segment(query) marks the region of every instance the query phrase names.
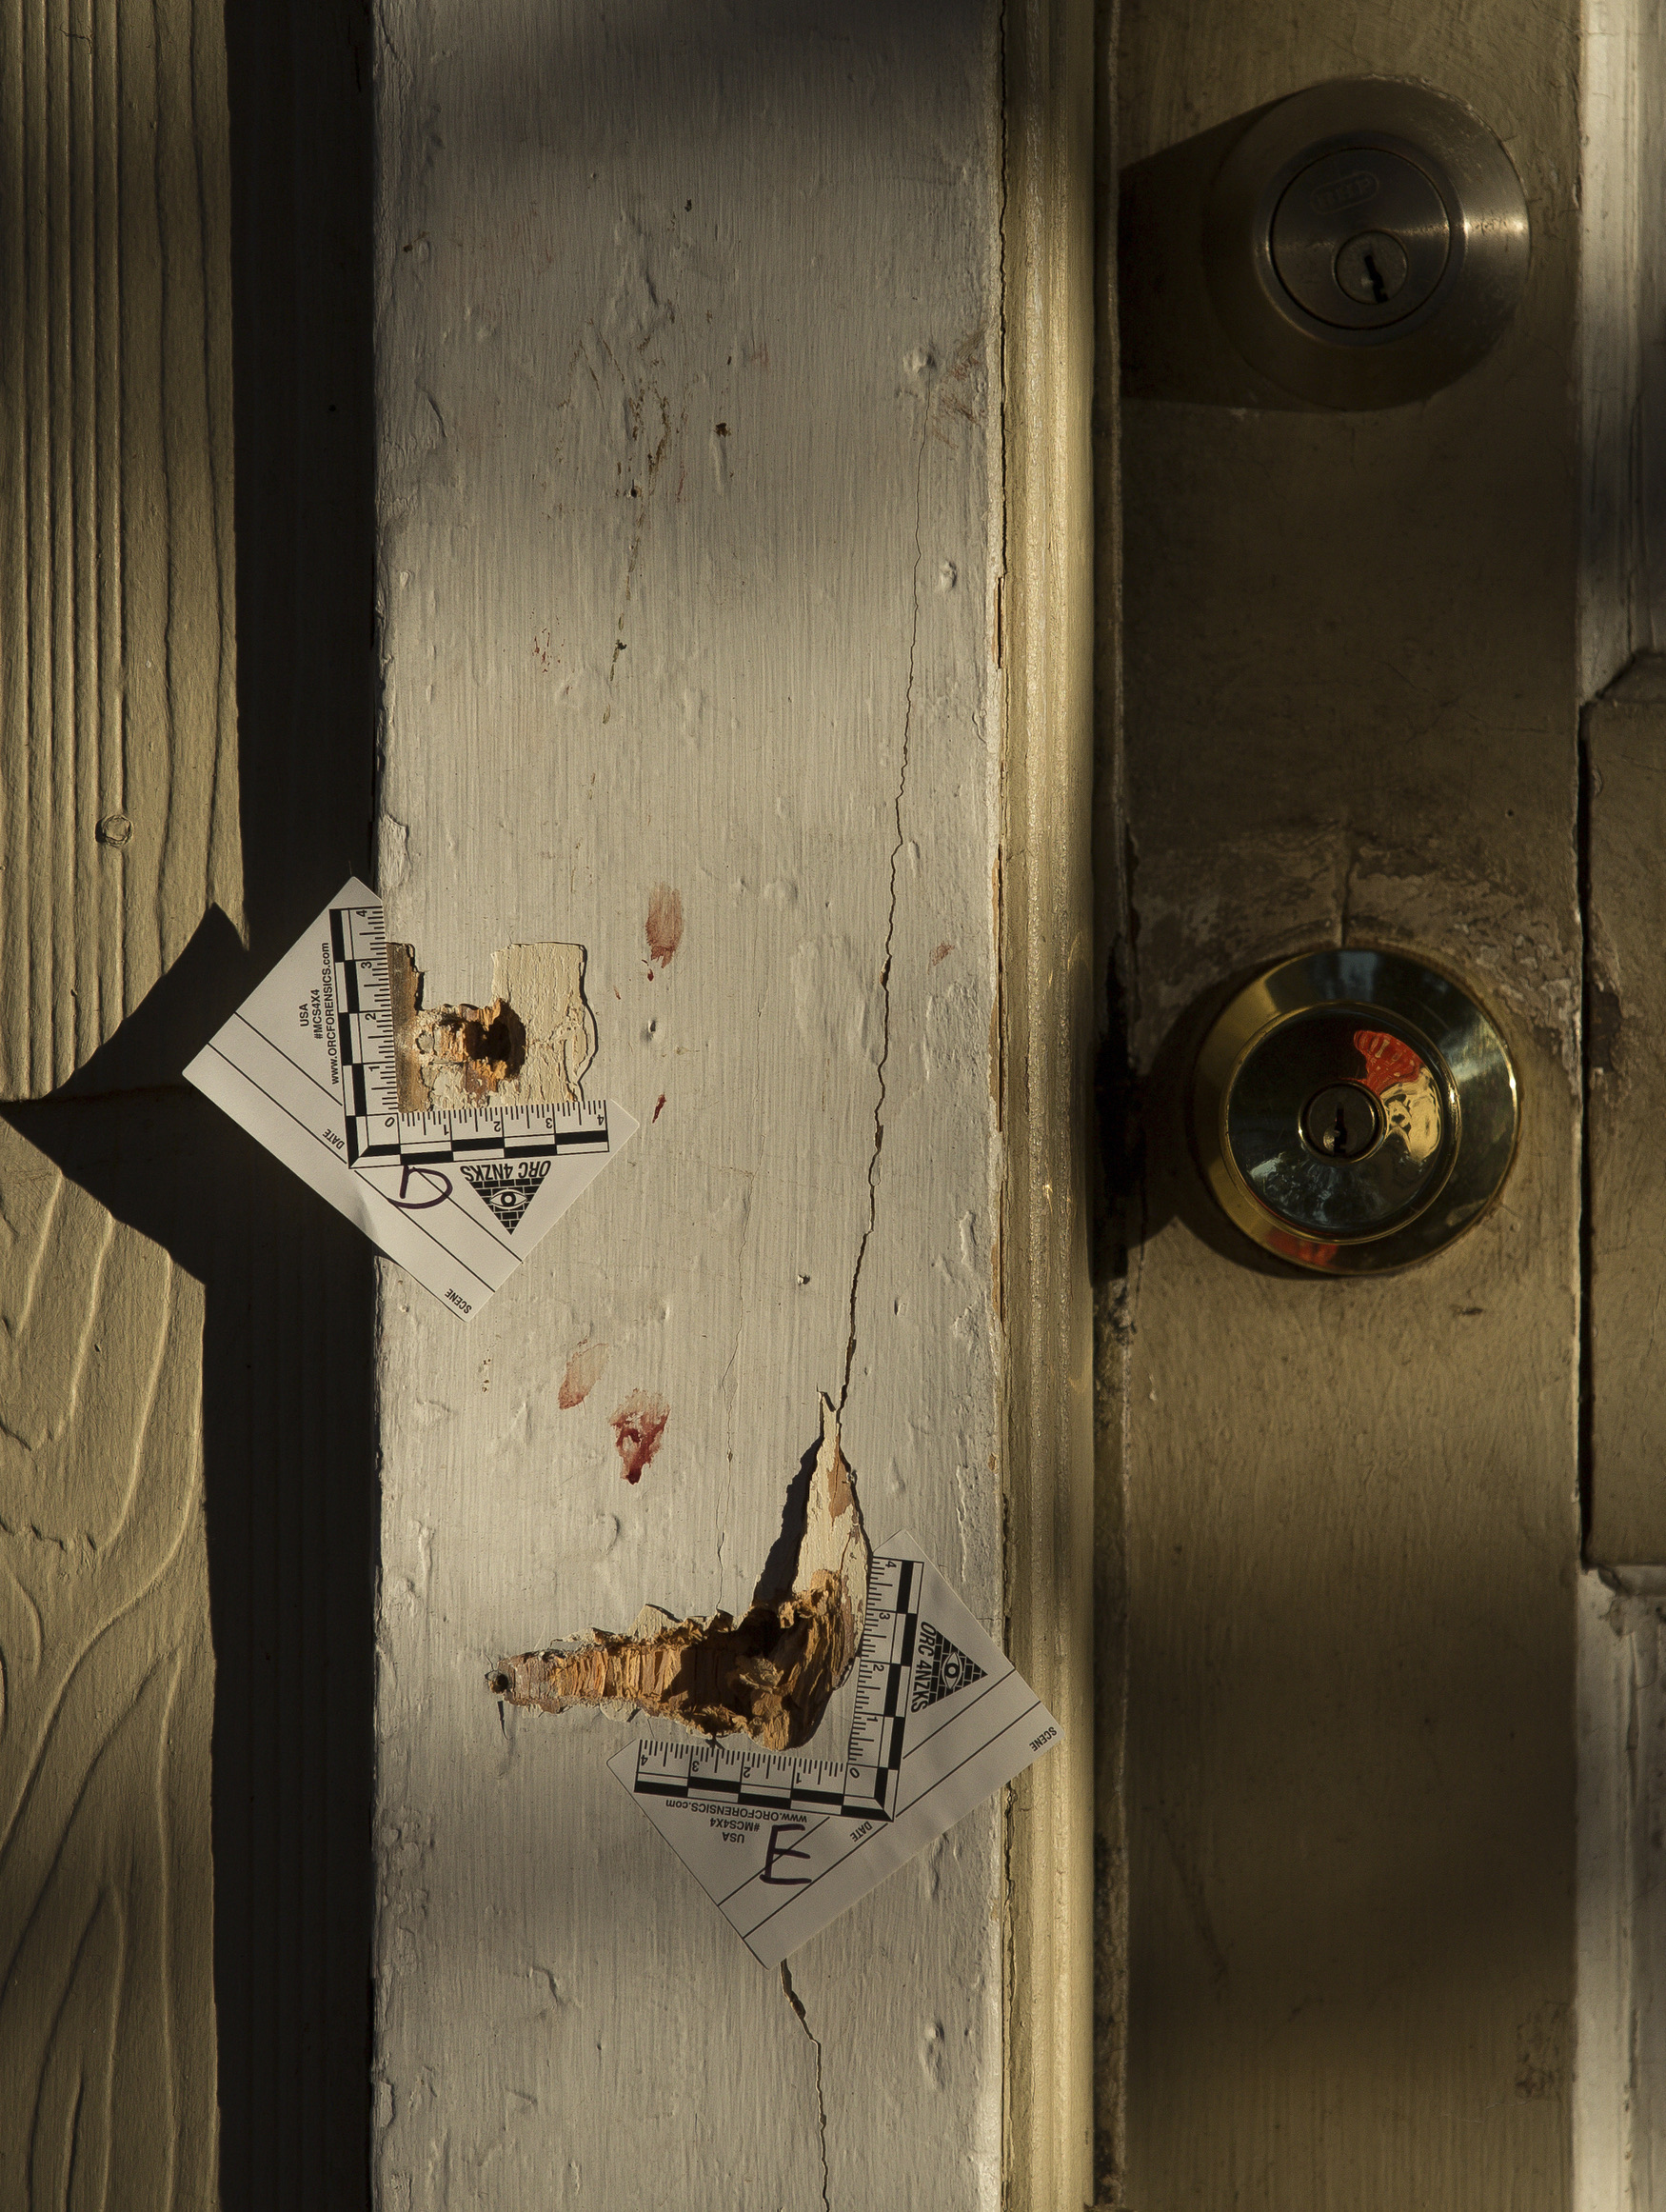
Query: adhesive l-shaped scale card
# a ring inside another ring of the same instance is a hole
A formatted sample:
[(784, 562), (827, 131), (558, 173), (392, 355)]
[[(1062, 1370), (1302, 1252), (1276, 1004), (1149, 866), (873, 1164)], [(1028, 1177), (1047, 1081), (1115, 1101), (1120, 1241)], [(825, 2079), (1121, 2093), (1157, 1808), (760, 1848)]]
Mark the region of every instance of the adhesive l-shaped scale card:
[(463, 1319), (479, 1310), (636, 1131), (638, 1123), (615, 1104), (522, 1105), (411, 1114), (399, 1112), (391, 998), (382, 902), (366, 885), (352, 879), (184, 1071), (186, 1077)]
[(761, 1963), (773, 1966), (1061, 1740), (1058, 1724), (909, 1534), (902, 1532), (872, 1557), (852, 1724), (844, 1762), (764, 1750), (742, 1737), (707, 1743), (644, 1738), (616, 1755), (609, 1767)]

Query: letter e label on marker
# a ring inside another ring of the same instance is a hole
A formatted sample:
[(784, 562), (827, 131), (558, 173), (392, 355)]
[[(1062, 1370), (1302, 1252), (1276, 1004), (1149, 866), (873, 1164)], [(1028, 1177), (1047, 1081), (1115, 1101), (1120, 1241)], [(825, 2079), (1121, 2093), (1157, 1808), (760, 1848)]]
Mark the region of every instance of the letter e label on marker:
[(1059, 1726), (986, 1630), (946, 1583), (911, 1534), (902, 1531), (872, 1555), (856, 1698), (843, 1762), (813, 1744), (795, 1754), (764, 1754), (738, 1738), (719, 1746), (648, 1736), (632, 1741), (608, 1762), (610, 1769), (763, 1966), (773, 1966), (967, 1816), (1060, 1741)]
[(766, 1853), (765, 1863), (760, 1878), (764, 1883), (783, 1886), (806, 1886), (811, 1879), (808, 1875), (783, 1875), (775, 1872), (776, 1863), (781, 1860), (793, 1859), (807, 1862), (808, 1854), (784, 1844), (780, 1841), (783, 1836), (803, 1834), (806, 1823), (772, 1823)]

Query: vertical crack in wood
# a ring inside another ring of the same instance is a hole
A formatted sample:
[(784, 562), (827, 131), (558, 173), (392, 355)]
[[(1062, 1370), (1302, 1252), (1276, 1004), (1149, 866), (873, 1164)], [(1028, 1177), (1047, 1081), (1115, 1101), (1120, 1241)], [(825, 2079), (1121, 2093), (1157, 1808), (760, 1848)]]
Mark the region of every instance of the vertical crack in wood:
[(923, 469), (929, 416), (928, 404), (922, 409), (921, 436), (916, 470), (911, 623), (900, 772), (894, 802), (896, 835), (890, 858), (888, 911), (881, 980), (883, 1005), (882, 1046), (877, 1067), (878, 1092), (874, 1112), (874, 1138), (867, 1169), (869, 1206), (867, 1221), (859, 1242), (849, 1292), (847, 1346), (837, 1411), (842, 1420), (848, 1398), (857, 1343), (857, 1304), (861, 1274), (877, 1218), (877, 1171), (883, 1140), (891, 1024), (890, 982), (898, 897), (898, 867), (905, 844), (902, 816), (908, 776), (919, 626)]
[(819, 2144), (822, 2172), (822, 2197), (823, 2212), (830, 2212), (829, 2173), (827, 2155), (827, 2128), (823, 2079), (823, 2045), (808, 2025), (805, 2009), (793, 1985), (785, 1960), (781, 1963), (782, 1986), (790, 2005), (815, 2051)]

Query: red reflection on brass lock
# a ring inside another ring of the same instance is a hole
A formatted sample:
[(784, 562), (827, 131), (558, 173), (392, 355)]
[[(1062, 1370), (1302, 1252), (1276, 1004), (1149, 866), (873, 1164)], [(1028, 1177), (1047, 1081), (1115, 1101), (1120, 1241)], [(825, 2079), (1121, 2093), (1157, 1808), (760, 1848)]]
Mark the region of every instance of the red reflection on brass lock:
[(1480, 1216), (1499, 1187), (1513, 1156), (1518, 1109), (1513, 1070), (1498, 1029), (1461, 985), (1409, 956), (1385, 949), (1329, 949), (1280, 964), (1240, 991), (1220, 1015), (1200, 1052), (1193, 1096), (1193, 1130), (1199, 1160), (1213, 1194), (1233, 1222), (1265, 1249), (1306, 1268), (1328, 1273), (1380, 1272), (1434, 1251)]

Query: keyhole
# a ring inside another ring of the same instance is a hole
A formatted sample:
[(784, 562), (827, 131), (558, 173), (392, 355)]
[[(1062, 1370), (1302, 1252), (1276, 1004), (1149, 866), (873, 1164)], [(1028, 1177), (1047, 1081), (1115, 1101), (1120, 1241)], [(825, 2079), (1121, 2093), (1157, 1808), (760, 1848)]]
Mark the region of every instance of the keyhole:
[(1383, 1132), (1382, 1112), (1370, 1093), (1355, 1082), (1326, 1086), (1310, 1099), (1301, 1118), (1306, 1142), (1319, 1155), (1339, 1162), (1355, 1162), (1373, 1152)]
[[(1333, 267), (1337, 285), (1345, 297), (1361, 307), (1376, 309), (1394, 303), (1407, 283), (1409, 262), (1404, 248), (1390, 232), (1377, 230), (1360, 232), (1339, 248)], [(1414, 304), (1409, 298), (1402, 305)]]

